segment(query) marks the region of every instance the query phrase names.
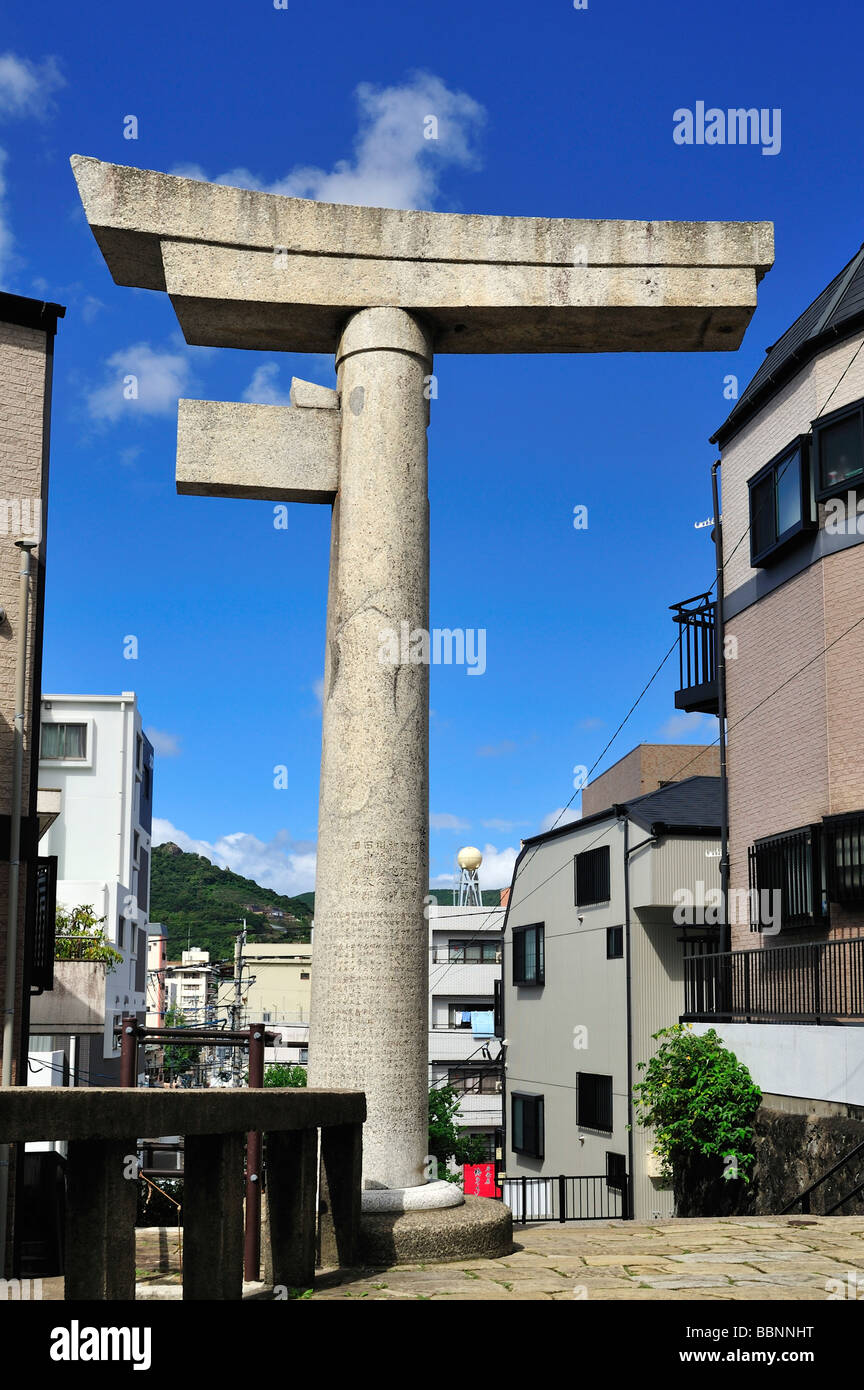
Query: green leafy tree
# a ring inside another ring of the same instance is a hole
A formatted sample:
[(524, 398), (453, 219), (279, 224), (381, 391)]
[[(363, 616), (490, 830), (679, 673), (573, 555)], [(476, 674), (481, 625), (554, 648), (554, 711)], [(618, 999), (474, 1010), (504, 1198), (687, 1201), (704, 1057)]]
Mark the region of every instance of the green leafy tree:
[[(170, 1043), (164, 1047), (164, 1070), (166, 1077), (174, 1078), (193, 1069), (199, 1060), (201, 1050), (200, 1046), (186, 1046)], [(181, 1011), (175, 1008), (169, 1008), (165, 1015), (165, 1027), (183, 1027), (186, 1021), (185, 1017)]]
[(448, 1172), (447, 1163), (451, 1159), (458, 1165), (482, 1162), (486, 1157), (485, 1145), (481, 1136), (471, 1135), (457, 1124), (456, 1119), (460, 1106), (460, 1096), (452, 1086), (434, 1086), (430, 1088), (428, 1102), (429, 1130), (429, 1154), (437, 1160), (439, 1178), (458, 1182), (458, 1178)]
[(108, 964), (111, 969), (124, 958), (108, 941), (103, 928), (106, 918), (96, 916), (92, 905), (81, 905), (69, 910), (58, 906), (55, 919), (55, 960), (94, 961)]
[(277, 1063), (267, 1067), (264, 1074), (264, 1087), (307, 1087), (307, 1073), (305, 1068), (297, 1064)]
[(745, 1065), (739, 1062), (713, 1028), (702, 1035), (695, 1034), (688, 1025), (679, 1024), (652, 1035), (662, 1043), (654, 1057), (638, 1066), (646, 1075), (634, 1088), (638, 1122), (655, 1130), (655, 1149), (662, 1161), (662, 1176), (675, 1183), (676, 1196), (684, 1174), (695, 1170), (726, 1181), (738, 1179), (747, 1184), (754, 1159), (752, 1123), (763, 1097)]

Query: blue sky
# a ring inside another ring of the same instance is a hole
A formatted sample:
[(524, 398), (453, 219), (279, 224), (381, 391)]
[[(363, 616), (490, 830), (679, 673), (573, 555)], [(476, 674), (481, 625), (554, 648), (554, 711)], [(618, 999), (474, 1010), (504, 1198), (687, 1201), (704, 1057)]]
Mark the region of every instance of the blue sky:
[[(574, 766), (591, 765), (674, 638), (667, 605), (707, 588), (713, 576), (709, 532), (692, 524), (710, 514), (710, 435), (728, 412), (724, 376), (750, 377), (767, 347), (860, 246), (862, 231), (859, 5), (731, 2), (720, 7), (610, 0), (477, 3), (274, 5), (269, 1), (121, 7), (82, 2), (74, 6), (18, 7), (4, 18), (0, 72), (0, 287), (68, 305), (56, 344), (44, 681), (46, 691), (137, 692), (146, 725), (157, 732), (156, 812), (161, 832), (286, 892), (313, 886), (329, 509), (291, 506), (286, 530), (274, 530), (272, 506), (259, 502), (176, 497), (173, 483), (177, 395), (230, 400), (286, 399), (292, 373), (332, 385), (332, 365), (324, 358), (186, 348), (166, 296), (115, 287), (83, 217), (68, 163), (70, 153), (331, 199), (455, 211), (600, 218), (774, 220), (777, 263), (760, 288), (760, 306), (738, 354), (439, 357), (430, 442), (433, 626), (486, 629), (487, 671), (479, 678), (458, 667), (432, 667), (431, 788), (433, 879), (451, 874), (458, 845), (473, 841), (486, 851), (485, 885), (506, 883), (521, 836), (536, 832), (572, 795)], [(782, 111), (782, 147), (677, 145), (672, 113), (697, 104)], [(604, 768), (639, 741), (713, 740), (717, 721), (674, 717), (674, 657), (604, 759)], [(119, 382), (131, 370), (142, 379), (138, 402), (123, 402)], [(423, 140), (422, 117), (439, 115), (439, 141)], [(588, 505), (588, 530), (572, 527), (575, 505)], [(275, 765), (289, 767), (288, 788), (273, 787)], [(138, 140), (123, 139), (127, 115), (138, 118)], [(137, 660), (123, 659), (126, 636), (138, 637)]]

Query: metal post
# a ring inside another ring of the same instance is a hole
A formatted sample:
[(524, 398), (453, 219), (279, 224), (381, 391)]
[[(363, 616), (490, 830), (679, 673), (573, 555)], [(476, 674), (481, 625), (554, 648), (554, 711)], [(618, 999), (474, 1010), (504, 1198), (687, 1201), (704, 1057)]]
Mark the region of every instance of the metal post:
[(527, 1224), (527, 1179), (524, 1175), (521, 1180), (522, 1192), (522, 1223), (523, 1225)]
[[(256, 1130), (247, 1133), (246, 1154), (246, 1196), (244, 1262), (244, 1278), (249, 1281), (258, 1281), (260, 1273), (260, 1241), (262, 1146), (262, 1134)], [(265, 1032), (263, 1024), (249, 1025), (248, 1084), (250, 1088), (263, 1088)]]
[(559, 1189), (559, 1223), (566, 1223), (566, 1177), (560, 1174), (558, 1179)]
[[(717, 477), (720, 460), (712, 464), (712, 489), (716, 562), (716, 585), (717, 589), (715, 631), (721, 791), (721, 851), (720, 868), (722, 901), (721, 952), (730, 952), (732, 948), (728, 908), (729, 872), (727, 751), (726, 744), (726, 676), (724, 606), (724, 581), (722, 527)], [(724, 1011), (731, 1006), (731, 999), (724, 999)]]
[(134, 1088), (137, 1084), (138, 1024), (135, 1015), (124, 1015), (121, 1021), (121, 1048), (120, 1071), (120, 1086)]

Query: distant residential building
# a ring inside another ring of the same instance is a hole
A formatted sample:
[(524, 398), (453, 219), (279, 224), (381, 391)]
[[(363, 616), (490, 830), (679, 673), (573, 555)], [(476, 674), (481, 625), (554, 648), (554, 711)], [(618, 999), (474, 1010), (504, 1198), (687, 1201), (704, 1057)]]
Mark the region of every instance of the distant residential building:
[[(696, 776), (633, 797), (524, 841), (514, 872), (505, 931), (503, 1012), (496, 1031), (505, 1039), (506, 1177), (545, 1179), (529, 1191), (529, 1215), (551, 1217), (560, 1175), (581, 1180), (570, 1188), (570, 1200), (599, 1216), (633, 1215), (640, 1220), (673, 1214), (673, 1194), (658, 1183), (652, 1133), (637, 1126), (631, 1102), (632, 1086), (641, 1078), (637, 1067), (657, 1050), (651, 1035), (679, 1020), (682, 1005), (686, 930), (674, 918), (681, 888), (692, 892), (694, 904), (704, 909), (707, 894), (719, 888), (720, 778)], [(678, 747), (679, 762), (685, 761), (688, 749)]]
[(305, 943), (282, 944), (246, 943), (243, 948), (242, 965), (243, 1025), (258, 1022), (266, 1023), (269, 1031), (281, 1034), (280, 1041), (265, 1050), (265, 1063), (283, 1062), (305, 1064), (308, 1060), (309, 1013), (311, 993), (312, 945)]
[(581, 790), (581, 813), (584, 818), (606, 809), (611, 805), (654, 791), (671, 782), (694, 776), (720, 776), (719, 746), (713, 745), (648, 744), (640, 743)]
[(143, 1023), (146, 1004), (154, 749), (144, 733), (134, 691), (115, 696), (45, 695), (41, 704), (39, 777), (44, 787), (59, 791), (63, 809), (44, 837), (45, 852), (57, 858), (57, 903), (67, 910), (88, 905), (101, 920), (107, 940), (122, 958), (112, 969), (83, 959), (56, 962), (54, 989), (33, 999), (31, 1011), (31, 1047), (39, 1051), (63, 1048), (69, 1058), (73, 1084), (109, 1085), (119, 1082), (119, 1031), (122, 1014), (133, 1014)]
[[(864, 246), (774, 344), (714, 438), (721, 450), (730, 856), (731, 953), (688, 963), (686, 1018), (717, 1028), (738, 1056), (748, 1064), (771, 1107), (864, 1116), (864, 728)], [(679, 709), (709, 708), (693, 701), (717, 688), (713, 656), (714, 603), (704, 594), (701, 615), (686, 625)], [(700, 645), (711, 658), (706, 672), (697, 671), (692, 656)]]
[(182, 950), (181, 961), (167, 962), (165, 969), (165, 1011), (179, 1011), (185, 1024), (211, 1025), (215, 1022), (214, 1011), (219, 977), (215, 966), (211, 964), (209, 951), (198, 948)]
[(502, 1118), (500, 1041), (494, 1035), (495, 1000), (501, 979), (504, 907), (448, 906), (431, 904), (429, 910), (429, 1051), (430, 1085), (452, 1085), (460, 1095), (459, 1124), (467, 1130), (483, 1138), (489, 1156), (494, 1158), (501, 1141)]
[(146, 1022), (149, 1027), (164, 1027), (165, 1013), (167, 954), (167, 926), (160, 922), (149, 922), (147, 930), (147, 955)]

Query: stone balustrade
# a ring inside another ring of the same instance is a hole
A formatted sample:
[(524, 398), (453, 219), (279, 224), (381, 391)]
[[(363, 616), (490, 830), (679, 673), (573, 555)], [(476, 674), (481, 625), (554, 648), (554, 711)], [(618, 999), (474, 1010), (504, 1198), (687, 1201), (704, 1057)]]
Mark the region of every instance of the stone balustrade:
[[(241, 1299), (243, 1276), (244, 1145), (248, 1131), (264, 1132), (269, 1240), (264, 1262), (275, 1286), (312, 1287), (316, 1263), (349, 1267), (357, 1261), (360, 1218), (362, 1126), (366, 1116), (366, 1097), (359, 1091), (288, 1088), (205, 1090), (82, 1089), (0, 1087), (0, 1143), (68, 1140), (65, 1288), (66, 1300), (130, 1300), (135, 1298), (135, 1233), (138, 1140), (143, 1136), (178, 1134), (185, 1137), (183, 1299)], [(319, 1133), (322, 1190), (318, 1199)]]

